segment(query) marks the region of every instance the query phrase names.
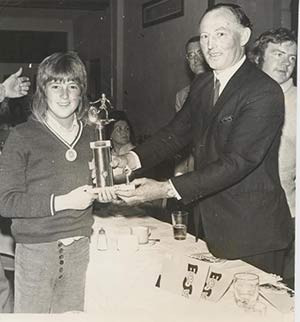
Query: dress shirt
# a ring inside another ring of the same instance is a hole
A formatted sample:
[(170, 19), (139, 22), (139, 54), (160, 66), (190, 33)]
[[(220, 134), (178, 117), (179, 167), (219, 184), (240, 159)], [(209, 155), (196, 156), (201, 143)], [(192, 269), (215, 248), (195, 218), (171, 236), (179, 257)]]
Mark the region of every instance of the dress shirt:
[(72, 144), (78, 134), (79, 126), (76, 115), (74, 113), (74, 119), (72, 125), (70, 129), (67, 129), (61, 125), (59, 123), (48, 111), (46, 114), (46, 118), (45, 123), (49, 126), (50, 130), (54, 130), (54, 133), (56, 133), (64, 139), (68, 144)]
[(241, 60), (234, 65), (226, 69), (219, 71), (213, 71), (214, 73), (214, 77), (218, 79), (220, 81), (219, 96), (220, 96), (224, 89), (227, 84), (232, 77), (235, 73), (241, 66), (244, 62), (246, 58), (246, 56), (244, 55)]
[[(59, 124), (59, 122), (48, 112), (47, 111), (45, 122), (48, 126), (49, 130), (53, 130), (53, 133), (58, 135), (69, 144), (71, 145), (74, 141), (77, 135), (79, 130), (79, 126), (76, 115), (74, 113), (74, 119), (72, 125), (70, 129), (67, 129)], [(75, 237), (66, 238), (59, 240), (66, 246), (67, 246), (74, 242), (75, 240), (79, 240), (85, 236), (73, 236)], [(51, 197), (50, 205), (51, 209), (52, 207), (53, 202)]]

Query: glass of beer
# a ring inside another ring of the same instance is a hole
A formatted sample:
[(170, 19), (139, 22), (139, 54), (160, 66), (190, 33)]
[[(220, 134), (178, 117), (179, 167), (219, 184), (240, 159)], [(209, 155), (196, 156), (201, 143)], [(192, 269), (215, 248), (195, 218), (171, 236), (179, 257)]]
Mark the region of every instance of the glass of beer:
[(177, 240), (185, 240), (186, 238), (187, 231), (188, 217), (188, 212), (184, 211), (173, 211), (171, 214), (172, 218), (172, 222), (173, 228), (174, 238)]

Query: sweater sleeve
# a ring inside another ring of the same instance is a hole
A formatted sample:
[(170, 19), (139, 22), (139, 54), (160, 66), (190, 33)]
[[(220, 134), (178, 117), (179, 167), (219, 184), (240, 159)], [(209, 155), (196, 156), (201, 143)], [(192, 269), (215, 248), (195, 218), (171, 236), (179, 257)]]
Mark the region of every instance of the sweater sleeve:
[(30, 192), (29, 185), (26, 176), (28, 168), (28, 161), (30, 157), (30, 152), (26, 147), (26, 143), (23, 137), (13, 128), (6, 142), (2, 153), (0, 157), (0, 214), (4, 217), (17, 218), (40, 217), (51, 216), (50, 202), (51, 198), (51, 193), (43, 192)]

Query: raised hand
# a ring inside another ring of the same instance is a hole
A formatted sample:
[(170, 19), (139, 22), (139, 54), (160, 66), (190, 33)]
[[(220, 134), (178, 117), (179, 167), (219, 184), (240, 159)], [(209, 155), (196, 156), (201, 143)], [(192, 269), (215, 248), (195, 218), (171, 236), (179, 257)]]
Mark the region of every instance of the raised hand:
[(4, 86), (5, 90), (5, 97), (12, 98), (16, 98), (21, 97), (27, 95), (29, 90), (30, 84), (29, 78), (24, 76), (21, 76), (22, 72), (22, 68), (20, 68), (17, 72), (11, 75), (4, 81), (2, 85)]

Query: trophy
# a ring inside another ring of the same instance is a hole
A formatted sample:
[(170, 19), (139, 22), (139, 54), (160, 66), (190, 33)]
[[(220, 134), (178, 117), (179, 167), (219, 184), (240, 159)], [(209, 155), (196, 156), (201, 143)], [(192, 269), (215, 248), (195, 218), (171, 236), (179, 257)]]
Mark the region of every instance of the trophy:
[[(95, 164), (96, 187), (104, 187), (113, 186), (113, 173), (111, 165), (111, 140), (107, 137), (105, 129), (106, 125), (107, 125), (114, 121), (114, 119), (109, 118), (109, 113), (108, 109), (112, 108), (110, 101), (106, 98), (105, 94), (102, 94), (100, 99), (90, 103), (91, 105), (88, 114), (89, 119), (91, 123), (95, 124), (97, 141), (90, 142), (90, 146), (92, 150)], [(95, 107), (97, 103), (101, 103), (99, 107)]]

